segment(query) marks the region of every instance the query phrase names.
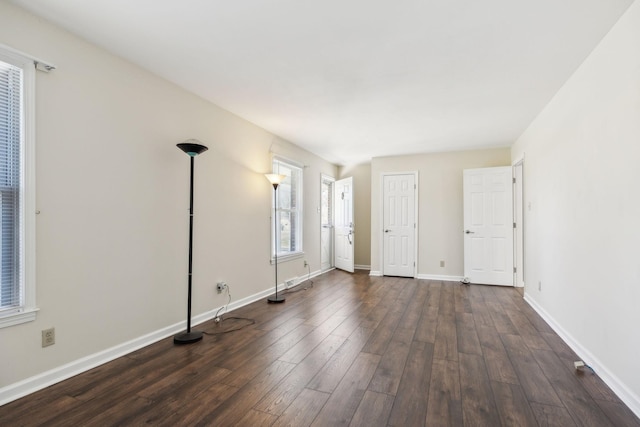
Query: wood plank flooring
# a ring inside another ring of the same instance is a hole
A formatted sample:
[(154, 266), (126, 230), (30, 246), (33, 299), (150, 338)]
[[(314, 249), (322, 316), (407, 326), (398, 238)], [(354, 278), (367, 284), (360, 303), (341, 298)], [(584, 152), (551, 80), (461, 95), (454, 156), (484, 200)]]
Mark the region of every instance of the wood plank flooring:
[[(573, 370), (573, 361), (579, 358), (523, 300), (520, 292), (513, 288), (461, 285), (457, 283), (386, 277), (369, 277), (365, 271), (352, 274), (334, 271), (315, 278), (313, 286), (288, 295), (285, 304), (271, 305), (261, 300), (227, 315), (254, 319), (255, 323), (233, 332), (207, 336), (199, 343), (176, 347), (169, 338), (21, 399), (0, 407), (0, 426), (133, 426), (149, 424), (163, 426), (530, 426), (640, 426), (640, 422), (595, 374)], [(220, 324), (208, 322), (195, 328), (214, 333), (248, 324), (228, 317)]]

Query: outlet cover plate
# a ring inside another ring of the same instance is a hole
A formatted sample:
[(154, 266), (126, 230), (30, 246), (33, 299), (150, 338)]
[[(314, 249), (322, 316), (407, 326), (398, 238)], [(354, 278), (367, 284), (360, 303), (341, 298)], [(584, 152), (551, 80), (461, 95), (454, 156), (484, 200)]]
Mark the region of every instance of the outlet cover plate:
[(42, 346), (43, 348), (55, 344), (55, 328), (49, 328), (51, 329), (42, 330)]

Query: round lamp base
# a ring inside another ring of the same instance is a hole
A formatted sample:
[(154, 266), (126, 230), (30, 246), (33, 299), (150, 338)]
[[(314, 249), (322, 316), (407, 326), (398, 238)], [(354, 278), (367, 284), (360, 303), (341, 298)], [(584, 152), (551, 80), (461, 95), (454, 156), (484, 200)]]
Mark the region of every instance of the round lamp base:
[(188, 344), (196, 342), (202, 340), (203, 336), (203, 333), (199, 331), (193, 331), (189, 332), (183, 332), (174, 336), (174, 344)]

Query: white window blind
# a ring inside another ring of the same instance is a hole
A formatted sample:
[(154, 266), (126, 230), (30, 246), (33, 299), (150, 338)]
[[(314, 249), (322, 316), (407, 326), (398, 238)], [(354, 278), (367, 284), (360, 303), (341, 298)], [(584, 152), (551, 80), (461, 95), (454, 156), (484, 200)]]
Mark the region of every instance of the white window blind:
[(18, 310), (24, 305), (24, 289), (22, 285), (21, 270), (21, 261), (22, 229), (20, 208), (21, 204), (21, 150), (23, 138), (23, 69), (0, 60), (0, 218), (0, 314)]

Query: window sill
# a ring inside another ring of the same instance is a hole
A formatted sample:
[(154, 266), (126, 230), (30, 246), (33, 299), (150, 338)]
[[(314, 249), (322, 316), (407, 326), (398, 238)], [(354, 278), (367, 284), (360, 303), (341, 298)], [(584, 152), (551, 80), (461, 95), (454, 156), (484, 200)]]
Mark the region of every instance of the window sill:
[[(277, 259), (279, 264), (293, 260), (303, 258), (305, 254), (304, 252), (294, 252), (296, 253), (292, 253), (284, 255), (278, 255)], [(270, 262), (273, 265), (275, 262), (274, 258), (272, 255)]]
[(32, 308), (21, 311), (5, 315), (0, 317), (0, 329), (7, 327), (13, 326), (24, 323), (30, 322), (35, 320), (38, 309), (36, 308)]

